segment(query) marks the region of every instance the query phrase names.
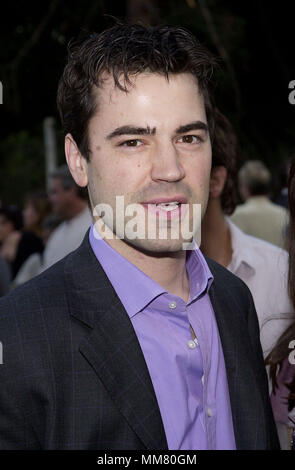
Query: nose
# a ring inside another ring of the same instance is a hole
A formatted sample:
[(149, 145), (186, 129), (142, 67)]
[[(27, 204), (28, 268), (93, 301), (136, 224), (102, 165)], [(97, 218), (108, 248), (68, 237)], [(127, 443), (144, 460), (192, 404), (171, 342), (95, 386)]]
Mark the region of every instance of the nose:
[(154, 181), (160, 181), (173, 182), (178, 181), (184, 178), (185, 172), (183, 167), (180, 161), (178, 153), (172, 142), (171, 143), (159, 146), (155, 149), (155, 153), (153, 157), (152, 162), (151, 176)]

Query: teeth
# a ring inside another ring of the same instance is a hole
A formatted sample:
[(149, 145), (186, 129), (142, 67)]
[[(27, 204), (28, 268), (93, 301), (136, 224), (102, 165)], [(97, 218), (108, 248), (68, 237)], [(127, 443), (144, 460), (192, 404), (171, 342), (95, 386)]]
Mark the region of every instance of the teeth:
[(167, 211), (170, 211), (174, 210), (178, 207), (180, 203), (178, 201), (175, 201), (167, 203), (162, 203), (156, 204), (157, 207), (161, 207), (161, 209), (163, 209)]
[(177, 201), (171, 201), (173, 202), (163, 203), (158, 203), (155, 205), (159, 206), (157, 205), (162, 206), (177, 205), (180, 203)]

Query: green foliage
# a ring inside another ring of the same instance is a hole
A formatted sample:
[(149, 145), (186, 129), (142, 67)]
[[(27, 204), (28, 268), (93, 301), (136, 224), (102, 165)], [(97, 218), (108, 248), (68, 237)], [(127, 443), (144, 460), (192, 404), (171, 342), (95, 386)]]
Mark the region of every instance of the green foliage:
[(13, 203), (22, 206), (24, 196), (27, 192), (38, 189), (45, 189), (45, 174), (44, 155), (43, 142), (40, 133), (34, 135), (25, 129), (19, 132), (11, 134), (1, 141), (0, 146), (0, 159), (1, 163), (0, 182), (0, 199), (4, 203)]

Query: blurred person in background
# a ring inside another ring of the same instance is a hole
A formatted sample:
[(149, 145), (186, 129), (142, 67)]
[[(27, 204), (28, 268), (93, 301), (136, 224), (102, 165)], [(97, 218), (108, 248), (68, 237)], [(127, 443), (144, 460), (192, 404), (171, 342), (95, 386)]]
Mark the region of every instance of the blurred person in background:
[(233, 211), (237, 202), (237, 167), (239, 159), (239, 153), (236, 135), (229, 121), (221, 112), (217, 111), (212, 153), (212, 167), (210, 185), (209, 199), (206, 213), (202, 222), (202, 239), (201, 248), (204, 254), (215, 260), (243, 280), (251, 291), (256, 309), (260, 328), (260, 336), (264, 357), (270, 352), (279, 337), (292, 321), (294, 317), (294, 310), (288, 295), (287, 279), (288, 269), (288, 253), (276, 246), (242, 232), (228, 217)]
[(51, 235), (54, 231), (59, 225), (62, 221), (60, 217), (55, 214), (50, 214), (43, 220), (42, 229), (42, 238), (45, 246), (47, 242)]
[(43, 249), (43, 243), (41, 239), (31, 231), (24, 230), (22, 212), (15, 206), (5, 206), (0, 209), (0, 244), (1, 242), (0, 255), (9, 263), (11, 270), (12, 280), (14, 280), (24, 262), (34, 253), (42, 253)]
[[(9, 292), (11, 279), (11, 270), (8, 264), (4, 258), (0, 255), (0, 297), (4, 295)], [(2, 206), (2, 201), (0, 198), (0, 209)], [(0, 218), (0, 232), (1, 230), (1, 216)], [(0, 239), (0, 241), (0, 251), (2, 243)]]
[(284, 162), (280, 164), (278, 168), (275, 172), (273, 176), (272, 189), (272, 193), (271, 198), (274, 203), (287, 209), (288, 209), (288, 191), (287, 184), (290, 168), (291, 162), (293, 158), (292, 156), (291, 158)]
[(270, 190), (271, 178), (271, 174), (263, 162), (256, 160), (246, 162), (240, 170), (238, 175), (239, 183), (239, 189), (241, 196), (245, 203), (238, 206), (230, 219), (244, 232), (250, 235), (260, 238), (269, 242), (282, 248), (286, 248), (286, 234), (288, 223), (288, 211), (284, 208), (277, 205), (270, 201), (268, 197)]
[(87, 197), (87, 191), (76, 184), (66, 164), (59, 168), (51, 175), (50, 198), (54, 214), (61, 218), (64, 221), (52, 232), (47, 241), (46, 247), (44, 251), (42, 271), (46, 269), (77, 248), (81, 243), (86, 232), (92, 221), (91, 214), (88, 206)]
[(11, 273), (8, 265), (4, 258), (0, 255), (0, 297), (4, 295), (9, 292), (11, 279)]
[[(42, 232), (43, 222), (46, 216), (50, 213), (51, 209), (50, 203), (46, 193), (40, 191), (36, 191), (28, 194), (25, 198), (25, 202), (23, 212), (24, 230), (33, 234), (39, 239), (44, 247)], [(24, 261), (13, 281), (13, 288), (27, 281), (40, 273), (42, 266), (42, 257), (43, 249), (42, 251), (33, 253)]]
[[(291, 445), (291, 437), (293, 434), (293, 450), (295, 450), (295, 320), (282, 335), (279, 339), (276, 345), (266, 359), (266, 363), (270, 366), (270, 375), (273, 386), (271, 397), (272, 406), (282, 449), (290, 449)], [(289, 276), (288, 280), (290, 296), (295, 307), (295, 160), (293, 160), (290, 170), (288, 189), (288, 197), (290, 213), (289, 252), (290, 256), (289, 261)]]
[(25, 201), (23, 212), (23, 216), (24, 224), (25, 229), (35, 233), (38, 237), (42, 238), (43, 222), (46, 217), (51, 213), (51, 206), (50, 202), (46, 193), (42, 191), (36, 191), (30, 193), (26, 196)]

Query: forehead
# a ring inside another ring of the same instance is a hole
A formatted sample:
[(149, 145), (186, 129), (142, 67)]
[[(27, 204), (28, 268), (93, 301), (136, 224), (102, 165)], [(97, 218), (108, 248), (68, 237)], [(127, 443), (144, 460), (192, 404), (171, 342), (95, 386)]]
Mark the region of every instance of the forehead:
[[(163, 121), (163, 119), (168, 120), (172, 123), (173, 120), (189, 119), (193, 116), (202, 118), (206, 120), (205, 116), (204, 101), (198, 85), (197, 79), (191, 73), (170, 74), (167, 79), (163, 74), (146, 72), (135, 76), (131, 76), (126, 92), (118, 88), (115, 84), (112, 75), (105, 76), (102, 86), (94, 91), (98, 106), (97, 109), (96, 117), (101, 117), (104, 125), (111, 121), (118, 120), (120, 121), (125, 119), (130, 120), (133, 116), (133, 123), (137, 118)], [(118, 124), (113, 122), (114, 125)]]

